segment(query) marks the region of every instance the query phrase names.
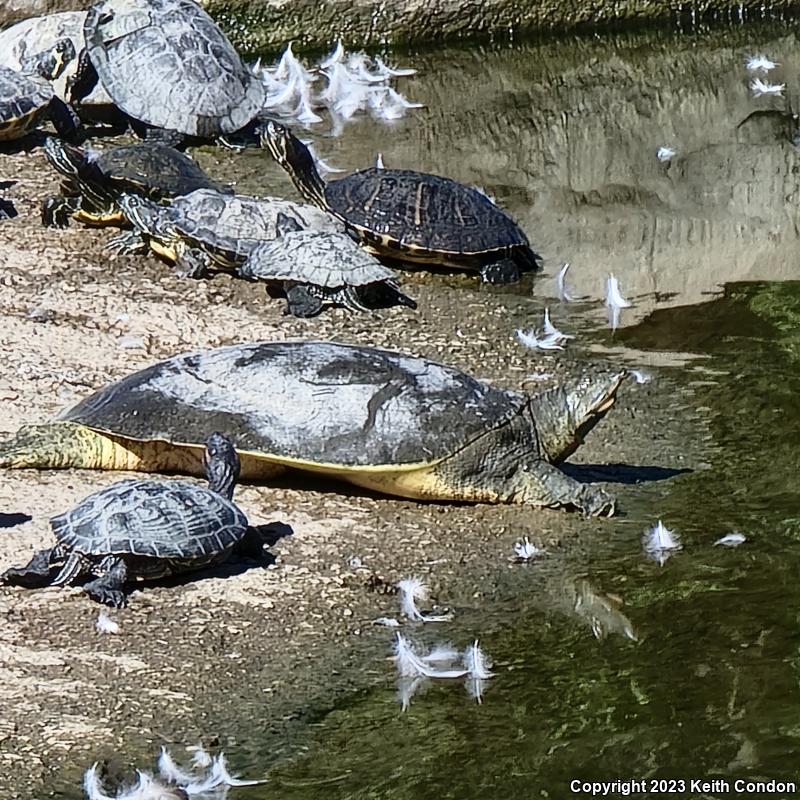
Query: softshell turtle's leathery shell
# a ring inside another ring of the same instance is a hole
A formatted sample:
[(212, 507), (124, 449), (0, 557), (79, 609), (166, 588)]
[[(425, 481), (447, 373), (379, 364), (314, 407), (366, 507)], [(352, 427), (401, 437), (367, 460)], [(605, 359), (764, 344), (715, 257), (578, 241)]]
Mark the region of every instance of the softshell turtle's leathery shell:
[(100, 80), (118, 107), (131, 117), (147, 124), (195, 136), (211, 138), (238, 130), (251, 121), (262, 107), (265, 98), (263, 86), (247, 67), (229, 41), (207, 13), (191, 0), (102, 0), (90, 9), (83, 29), (89, 56)]
[(434, 462), (450, 456), (470, 442), (521, 413), (527, 402), (527, 397), (481, 383), (458, 370), (424, 359), (384, 350), (326, 342), (244, 343), (168, 359), (138, 372), (102, 390), (62, 413), (59, 419), (80, 423), (93, 429), (136, 440), (161, 440), (178, 444), (201, 445), (208, 430), (220, 430), (236, 440), (237, 450), (254, 453), (290, 465), (297, 462), (345, 468), (388, 469)]

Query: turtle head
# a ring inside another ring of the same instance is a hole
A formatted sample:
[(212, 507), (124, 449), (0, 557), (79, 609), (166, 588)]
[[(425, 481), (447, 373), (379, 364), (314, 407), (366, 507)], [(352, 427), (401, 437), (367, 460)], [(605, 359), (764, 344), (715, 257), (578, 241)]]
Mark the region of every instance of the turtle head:
[(154, 202), (135, 194), (123, 194), (118, 198), (117, 203), (124, 216), (137, 231), (152, 236), (157, 236), (165, 233), (165, 224), (168, 210)]
[(557, 464), (569, 457), (583, 442), (586, 436), (614, 404), (619, 387), (629, 373), (625, 370), (587, 369), (580, 374), (551, 389), (530, 397), (530, 407), (543, 453), (549, 462)]
[(78, 178), (80, 168), (87, 162), (87, 153), (81, 148), (70, 144), (59, 138), (53, 137), (47, 137), (44, 146), (45, 155), (49, 163), (61, 174), (70, 178)]
[(37, 75), (48, 81), (55, 81), (60, 77), (66, 68), (76, 57), (76, 51), (73, 42), (68, 38), (58, 39), (52, 47), (25, 58), (21, 64), (23, 71)]
[(314, 158), (309, 148), (294, 135), (289, 128), (273, 120), (268, 120), (261, 128), (259, 135), (261, 146), (268, 150), (277, 163), (287, 172), (297, 188), (306, 199), (320, 207), (327, 209), (327, 202), (325, 198), (325, 184), (318, 172)]
[(231, 500), (233, 495), (234, 488), (240, 474), (240, 462), (232, 440), (220, 432), (213, 432), (207, 437), (204, 458), (204, 465), (210, 489)]

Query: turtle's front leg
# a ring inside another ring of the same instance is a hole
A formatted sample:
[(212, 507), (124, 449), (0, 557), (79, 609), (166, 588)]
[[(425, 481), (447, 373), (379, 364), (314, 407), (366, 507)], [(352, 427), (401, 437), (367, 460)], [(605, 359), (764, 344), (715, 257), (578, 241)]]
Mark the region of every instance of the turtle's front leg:
[(125, 232), (117, 235), (108, 240), (103, 248), (115, 255), (143, 255), (148, 252), (149, 246), (145, 235), (138, 231), (134, 230)]
[(102, 576), (83, 585), (83, 589), (90, 598), (98, 602), (117, 608), (121, 608), (128, 604), (124, 588), (128, 575), (127, 565), (123, 557), (113, 556), (107, 556), (96, 569), (105, 572)]
[(545, 461), (537, 461), (520, 471), (514, 493), (515, 500), (540, 507), (575, 509), (589, 516), (613, 516), (615, 512), (615, 499), (612, 495), (596, 485), (580, 483)]
[(207, 277), (212, 269), (212, 263), (210, 257), (198, 248), (188, 248), (179, 253), (175, 264), (178, 274), (182, 277), (201, 279)]
[(49, 585), (52, 566), (63, 558), (62, 547), (42, 550), (36, 553), (25, 567), (12, 567), (0, 575), (0, 582), (10, 585), (21, 586), (27, 588), (39, 588)]
[(287, 302), (287, 313), (299, 318), (310, 318), (319, 314), (323, 308), (323, 301), (317, 294), (310, 290), (310, 286), (303, 284), (298, 284), (292, 285), (287, 282), (284, 286)]
[(81, 208), (81, 196), (69, 196), (58, 195), (47, 198), (43, 203), (41, 213), (43, 226), (52, 227), (64, 228), (68, 227), (70, 217)]

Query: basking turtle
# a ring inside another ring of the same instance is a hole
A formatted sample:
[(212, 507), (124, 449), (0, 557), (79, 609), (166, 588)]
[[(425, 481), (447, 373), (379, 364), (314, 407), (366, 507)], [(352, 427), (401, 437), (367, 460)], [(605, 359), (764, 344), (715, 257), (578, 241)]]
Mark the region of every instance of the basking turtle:
[(80, 468), (198, 471), (204, 430), (222, 428), (235, 437), (245, 478), (266, 479), (284, 468), (317, 473), (389, 494), (418, 499), (478, 502), (511, 502), (550, 507), (574, 507), (592, 515), (614, 513), (614, 499), (603, 489), (576, 481), (554, 466), (573, 452), (612, 405), (627, 370), (588, 370), (552, 389), (532, 397), (485, 384), (458, 370), (426, 359), (376, 348), (320, 342), (245, 343), (173, 357), (133, 374), (93, 394), (64, 412), (53, 423), (25, 427), (0, 447), (0, 468)]
[(174, 133), (210, 139), (237, 131), (254, 119), (263, 106), (265, 96), (262, 84), (244, 64), (231, 43), (207, 13), (193, 0), (100, 0), (88, 12), (84, 26), (85, 49), (73, 88), (73, 99), (77, 102), (92, 89), (98, 78), (114, 102), (133, 122)]
[(21, 71), (0, 66), (0, 141), (8, 141), (21, 138), (38, 125), (42, 119), (49, 116), (61, 136), (72, 137), (78, 129), (77, 122), (67, 106), (55, 96), (50, 81), (61, 73), (67, 63), (75, 57), (75, 50), (69, 39), (61, 39), (51, 50), (37, 54), (26, 60)]
[[(70, 39), (76, 53), (80, 53), (84, 47), (83, 29), (88, 11), (69, 11), (24, 19), (0, 32), (0, 65), (18, 71), (22, 70), (25, 63), (31, 56), (52, 49), (62, 39)], [(99, 83), (87, 98), (83, 99), (80, 110), (82, 114), (88, 111), (91, 118), (107, 118), (111, 112), (112, 101)], [(66, 103), (71, 103), (71, 81), (77, 70), (79, 59), (75, 58), (66, 64), (62, 72), (52, 80), (52, 87), (56, 96)]]
[(125, 253), (140, 252), (148, 246), (160, 256), (176, 264), (183, 275), (200, 278), (210, 270), (236, 271), (256, 245), (277, 237), (277, 220), (280, 213), (295, 220), (304, 228), (330, 232), (342, 232), (344, 227), (334, 217), (315, 207), (271, 197), (257, 198), (236, 194), (224, 195), (212, 190), (200, 189), (175, 200), (171, 205), (162, 207), (134, 195), (125, 196), (119, 200), (120, 209), (134, 228), (133, 233), (116, 237), (109, 242), (109, 249)]
[(522, 272), (539, 269), (538, 257), (533, 251), (525, 234), (509, 216), (480, 191), (450, 179), (416, 171), (379, 168), (365, 169), (326, 184), (319, 175), (309, 149), (286, 127), (270, 120), (263, 127), (261, 142), (289, 175), (302, 195), (309, 201), (337, 216), (356, 232), (364, 244), (380, 255), (400, 260), (479, 269), (483, 281), (491, 283), (508, 283), (518, 280)]
[(289, 313), (299, 317), (311, 317), (320, 313), (326, 302), (336, 303), (357, 311), (371, 311), (362, 299), (361, 292), (374, 296), (367, 303), (375, 305), (375, 293), (386, 295), (384, 303), (401, 304), (416, 309), (416, 302), (402, 293), (396, 283), (396, 275), (357, 245), (349, 235), (339, 232), (325, 232), (306, 230), (293, 218), (280, 213), (277, 219), (277, 239), (257, 245), (237, 272), (241, 277), (279, 283), (286, 295)]
[[(99, 576), (82, 587), (93, 600), (117, 607), (125, 606), (124, 584), (133, 578), (154, 579), (177, 572), (192, 570), (223, 561), (236, 547), (251, 553), (258, 534), (248, 527), (246, 515), (231, 501), (240, 463), (232, 442), (222, 434), (212, 433), (206, 441), (205, 468), (209, 484), (208, 488), (184, 480), (124, 480), (87, 497), (71, 510), (50, 520), (57, 542), (53, 548), (38, 552), (25, 567), (11, 568), (0, 576), (0, 582), (31, 587), (69, 584), (88, 574)], [(60, 570), (51, 581), (51, 569), (60, 564)]]
[(45, 154), (48, 161), (65, 179), (62, 183), (62, 194), (45, 200), (42, 207), (42, 220), (45, 225), (63, 227), (68, 226), (70, 216), (84, 223), (98, 225), (126, 223), (126, 219), (116, 204), (122, 193), (137, 193), (160, 203), (202, 188), (212, 189), (220, 194), (233, 191), (211, 179), (193, 159), (171, 147), (157, 143), (144, 143), (121, 146), (102, 151), (80, 148), (54, 138), (48, 138), (45, 143)]

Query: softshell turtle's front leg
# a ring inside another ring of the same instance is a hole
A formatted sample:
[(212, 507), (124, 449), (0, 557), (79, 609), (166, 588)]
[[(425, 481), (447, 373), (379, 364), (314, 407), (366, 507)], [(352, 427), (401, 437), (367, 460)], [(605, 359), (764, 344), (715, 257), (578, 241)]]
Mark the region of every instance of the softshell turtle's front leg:
[(117, 608), (121, 608), (128, 604), (124, 588), (128, 575), (128, 570), (124, 558), (116, 556), (107, 556), (97, 569), (105, 572), (102, 576), (85, 584), (82, 589), (92, 600)]
[(0, 575), (0, 583), (28, 588), (40, 588), (51, 584), (50, 577), (53, 565), (64, 559), (63, 549), (59, 546), (39, 551), (35, 554), (28, 564), (23, 567), (12, 567)]
[(519, 487), (515, 492), (515, 500), (540, 507), (575, 509), (589, 516), (612, 516), (615, 512), (615, 498), (601, 487), (589, 484), (583, 484), (570, 477), (554, 466), (544, 461), (538, 461), (530, 466), (521, 470), (517, 482)]

